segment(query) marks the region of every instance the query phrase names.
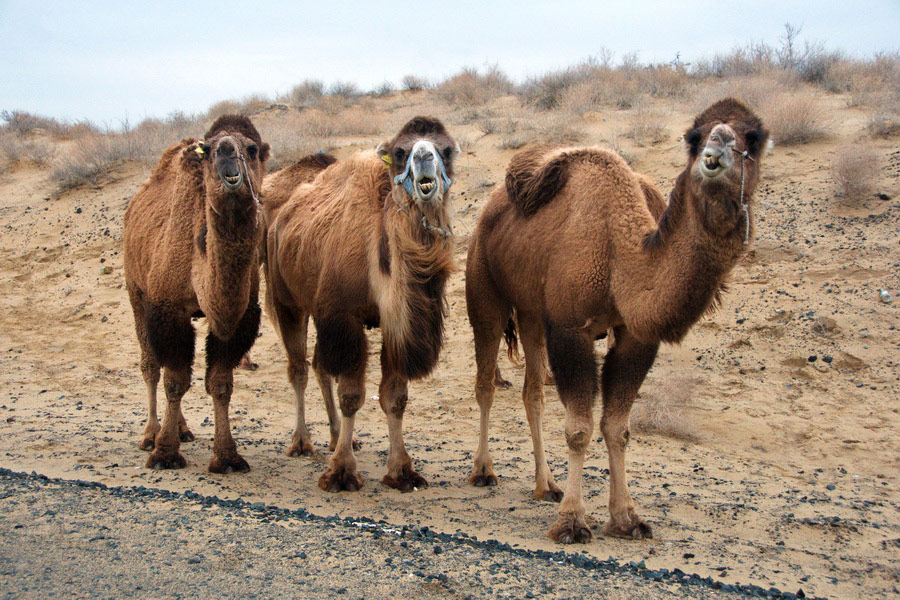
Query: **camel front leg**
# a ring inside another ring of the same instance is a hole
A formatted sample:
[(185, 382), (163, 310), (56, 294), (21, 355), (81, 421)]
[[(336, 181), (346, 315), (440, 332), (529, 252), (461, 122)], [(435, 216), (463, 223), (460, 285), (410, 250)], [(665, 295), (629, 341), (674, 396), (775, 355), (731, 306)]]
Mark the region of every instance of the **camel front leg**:
[(387, 473), (381, 481), (386, 486), (406, 492), (428, 487), (427, 481), (413, 469), (412, 461), (405, 447), (402, 431), (403, 417), (408, 399), (408, 382), (400, 376), (389, 362), (386, 350), (382, 348), (381, 358), (382, 368), (382, 378), (379, 388), (379, 402), (387, 418), (390, 444)]
[(555, 327), (548, 324), (546, 333), (548, 357), (555, 379), (560, 398), (566, 409), (565, 434), (569, 457), (569, 468), (565, 491), (560, 507), (558, 519), (548, 533), (550, 538), (558, 543), (589, 542), (593, 536), (586, 522), (586, 511), (582, 494), (582, 478), (584, 461), (594, 428), (593, 417), (594, 398), (597, 394), (597, 366), (593, 348), (593, 340), (579, 327)]
[(184, 468), (187, 464), (185, 459), (179, 452), (181, 440), (179, 428), (182, 419), (181, 410), (181, 404), (182, 398), (189, 388), (191, 381), (191, 367), (174, 368), (166, 367), (164, 373), (164, 386), (167, 399), (167, 409), (162, 425), (154, 440), (153, 449), (146, 463), (146, 468), (173, 469)]
[(153, 449), (155, 445), (155, 439), (161, 428), (157, 412), (157, 395), (158, 385), (160, 378), (160, 366), (152, 357), (148, 349), (146, 352), (142, 347), (141, 370), (147, 391), (148, 417), (142, 440), (139, 445), (140, 449), (149, 451)]
[(652, 529), (637, 513), (628, 489), (625, 457), (626, 447), (630, 437), (629, 420), (631, 407), (646, 374), (654, 362), (658, 346), (642, 344), (630, 335), (624, 327), (616, 327), (615, 332), (615, 344), (608, 353), (604, 365), (602, 378), (603, 398), (603, 415), (601, 421), (601, 430), (608, 449), (610, 477), (610, 497), (609, 501), (610, 519), (605, 528), (606, 533), (613, 536), (637, 539), (652, 538)]
[(331, 492), (350, 491), (358, 491), (363, 485), (363, 480), (358, 472), (353, 445), (353, 436), (356, 413), (363, 404), (365, 396), (364, 384), (365, 368), (364, 363), (354, 374), (338, 376), (338, 391), (341, 413), (340, 430), (334, 452), (331, 457), (328, 470), (319, 478), (318, 485), (320, 489)]
[(251, 297), (247, 308), (231, 337), (226, 341), (221, 339), (212, 332), (207, 335), (206, 352), (207, 363), (206, 380), (206, 391), (213, 397), (215, 430), (213, 448), (213, 455), (208, 468), (210, 472), (220, 473), (249, 471), (250, 467), (246, 460), (239, 454), (232, 434), (229, 417), (229, 407), (233, 389), (233, 371), (238, 365), (243, 355), (251, 349), (258, 331), (261, 311), (255, 297)]

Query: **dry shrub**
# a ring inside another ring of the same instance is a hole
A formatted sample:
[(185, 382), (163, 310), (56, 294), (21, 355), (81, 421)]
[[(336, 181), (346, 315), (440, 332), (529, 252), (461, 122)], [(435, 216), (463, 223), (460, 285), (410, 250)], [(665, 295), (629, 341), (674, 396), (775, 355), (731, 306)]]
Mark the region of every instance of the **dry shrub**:
[(838, 150), (831, 164), (831, 175), (836, 187), (837, 195), (847, 200), (861, 200), (873, 192), (880, 171), (879, 158), (875, 152), (866, 146), (862, 145), (845, 146)]
[(272, 101), (264, 95), (260, 94), (253, 94), (238, 100), (225, 100), (217, 102), (209, 107), (206, 116), (210, 122), (221, 116), (229, 114), (236, 114), (250, 116), (260, 113), (271, 105)]
[(380, 98), (386, 97), (393, 93), (394, 89), (393, 84), (389, 81), (385, 80), (380, 84), (373, 89), (370, 95), (375, 97)]
[(11, 163), (22, 161), (28, 161), (39, 166), (47, 165), (56, 154), (55, 145), (43, 139), (25, 139), (13, 133), (1, 133), (0, 138), (0, 154)]
[(534, 141), (538, 141), (550, 143), (559, 143), (563, 144), (580, 142), (586, 135), (585, 131), (576, 126), (571, 117), (565, 114), (553, 113), (548, 113), (537, 117), (535, 121), (534, 136)]
[(778, 94), (765, 103), (762, 112), (763, 120), (772, 132), (775, 141), (779, 144), (792, 145), (810, 143), (826, 136), (826, 114), (815, 95), (810, 92), (802, 91), (800, 92)]
[(700, 112), (718, 100), (727, 97), (733, 97), (739, 99), (756, 112), (761, 112), (765, 105), (775, 96), (788, 91), (791, 87), (791, 82), (784, 74), (776, 71), (767, 71), (756, 75), (736, 77), (707, 83), (699, 88), (694, 101), (694, 112)]
[(435, 90), (435, 95), (446, 103), (470, 106), (478, 106), (486, 103), (495, 98), (511, 93), (514, 88), (512, 81), (496, 66), (487, 68), (483, 74), (474, 68), (468, 67), (438, 85)]
[(355, 83), (348, 81), (337, 81), (332, 84), (328, 90), (328, 95), (333, 96), (338, 96), (347, 99), (351, 99), (356, 98), (362, 94)]
[(401, 86), (404, 91), (416, 92), (425, 90), (430, 88), (430, 83), (426, 78), (414, 75), (405, 75), (401, 81)]
[(644, 434), (656, 434), (685, 441), (698, 441), (695, 425), (686, 411), (692, 406), (693, 395), (697, 380), (683, 378), (679, 380), (671, 380), (662, 385), (653, 386), (652, 390), (645, 389), (641, 395), (641, 399), (634, 404), (630, 419), (632, 431)]
[[(334, 112), (320, 108), (312, 109), (296, 113), (279, 120), (280, 127), (293, 129), (298, 139), (311, 138), (323, 138), (339, 136), (370, 136), (380, 134), (383, 129), (383, 116), (359, 107), (354, 107)], [(276, 128), (270, 125), (270, 131)]]
[(306, 79), (292, 88), (288, 93), (278, 99), (298, 109), (307, 108), (316, 106), (324, 95), (325, 91), (325, 87), (322, 81), (311, 79)]
[(624, 133), (624, 136), (633, 140), (637, 146), (655, 145), (663, 141), (668, 137), (668, 132), (664, 124), (666, 120), (665, 116), (661, 111), (644, 105), (638, 106), (630, 120), (627, 128)]
[(691, 95), (693, 84), (690, 76), (682, 65), (652, 65), (639, 72), (638, 76), (642, 90), (657, 98), (684, 99)]
[(155, 165), (164, 149), (186, 137), (199, 137), (203, 129), (202, 124), (196, 117), (182, 113), (174, 113), (166, 119), (148, 119), (133, 128), (126, 122), (122, 132), (110, 131), (104, 134), (96, 133), (81, 136), (55, 161), (50, 177), (56, 182), (60, 191), (77, 187), (84, 184), (96, 184), (99, 178), (113, 168), (126, 162), (139, 162), (147, 166)]
[(869, 119), (866, 129), (867, 133), (875, 137), (889, 138), (900, 134), (900, 108), (896, 107), (876, 110)]

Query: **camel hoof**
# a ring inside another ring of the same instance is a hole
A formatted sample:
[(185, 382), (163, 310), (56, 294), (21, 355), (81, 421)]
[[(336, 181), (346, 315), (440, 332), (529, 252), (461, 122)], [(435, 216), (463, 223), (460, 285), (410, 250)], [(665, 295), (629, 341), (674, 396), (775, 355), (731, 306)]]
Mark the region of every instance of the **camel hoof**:
[(508, 389), (512, 387), (512, 383), (510, 381), (503, 379), (496, 379), (494, 382), (495, 387), (504, 389)]
[(554, 485), (546, 490), (535, 490), (534, 494), (534, 498), (538, 500), (559, 503), (562, 499), (564, 494), (563, 491)]
[(146, 437), (140, 442), (139, 447), (141, 450), (148, 451), (152, 451), (155, 446), (155, 436), (151, 437)]
[(163, 470), (174, 469), (180, 469), (186, 467), (187, 463), (185, 458), (178, 451), (170, 452), (162, 452), (157, 448), (149, 456), (145, 466), (149, 469)]
[(423, 489), (428, 487), (427, 481), (409, 466), (403, 468), (397, 476), (392, 476), (390, 473), (384, 476), (382, 483), (387, 486), (405, 493), (413, 491), (417, 489)]
[(610, 536), (637, 540), (653, 538), (652, 529), (648, 524), (635, 515), (632, 520), (621, 525), (615, 525), (612, 521), (608, 522), (604, 529), (605, 533)]
[(245, 354), (242, 358), (239, 364), (239, 368), (243, 370), (255, 371), (259, 368), (259, 364), (252, 361), (252, 360), (249, 356)]
[(556, 522), (548, 533), (550, 539), (557, 543), (565, 544), (578, 543), (586, 543), (590, 542), (592, 538), (592, 534), (585, 520), (584, 515), (568, 514), (561, 514)]
[(224, 457), (217, 456), (213, 456), (208, 467), (209, 472), (223, 474), (231, 472), (245, 472), (250, 470), (250, 467), (246, 460), (242, 458), (239, 454), (235, 453)]
[(195, 440), (194, 434), (189, 430), (185, 430), (180, 433), (180, 442), (191, 442)]
[[(361, 442), (353, 438), (352, 443), (352, 447), (354, 451), (360, 450), (362, 446)], [(335, 448), (336, 450), (337, 443), (336, 439), (332, 439), (329, 443), (329, 451), (334, 452)]]
[(312, 442), (301, 440), (293, 440), (287, 451), (287, 455), (291, 457), (306, 456), (314, 456), (315, 452), (314, 448), (311, 443)]
[(498, 480), (496, 476), (492, 474), (473, 473), (468, 479), (469, 484), (478, 487), (493, 487), (498, 485)]
[(363, 480), (356, 471), (350, 471), (346, 467), (340, 466), (336, 467), (332, 466), (318, 479), (318, 487), (324, 491), (335, 493), (342, 491), (348, 491), (355, 492), (362, 488), (363, 484)]

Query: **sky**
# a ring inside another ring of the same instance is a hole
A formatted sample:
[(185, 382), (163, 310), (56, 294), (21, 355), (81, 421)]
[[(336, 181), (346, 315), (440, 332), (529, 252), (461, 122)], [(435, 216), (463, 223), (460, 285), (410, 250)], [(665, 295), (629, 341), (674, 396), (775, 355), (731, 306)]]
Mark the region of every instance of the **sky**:
[(273, 97), (309, 77), (327, 83), (350, 81), (367, 91), (387, 80), (397, 85), (405, 74), (417, 74), (438, 82), (467, 66), (497, 65), (515, 80), (569, 66), (608, 48), (616, 63), (629, 52), (637, 52), (640, 62), (694, 61), (754, 40), (778, 45), (786, 22), (802, 28), (799, 41), (817, 42), (862, 58), (880, 51), (900, 51), (900, 0), (732, 2), (731, 0), (614, 2), (503, 0), (452, 0), (432, 3), (391, 0), (361, 2), (336, 0), (268, 2), (114, 1), (48, 2), (0, 0), (0, 110), (21, 110), (73, 121), (85, 119), (111, 127), (177, 111), (202, 112), (215, 102), (260, 93)]

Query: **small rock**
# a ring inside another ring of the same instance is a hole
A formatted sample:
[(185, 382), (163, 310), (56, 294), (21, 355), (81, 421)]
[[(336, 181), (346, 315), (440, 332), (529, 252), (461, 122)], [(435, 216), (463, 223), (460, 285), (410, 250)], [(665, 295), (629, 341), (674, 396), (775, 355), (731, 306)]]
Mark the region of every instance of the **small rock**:
[(836, 488), (835, 484), (830, 484), (826, 485), (826, 487), (827, 490), (832, 491), (836, 489)]
[(113, 269), (111, 266), (104, 266), (101, 270), (101, 274), (107, 275), (112, 273)]
[(883, 289), (879, 289), (879, 296), (882, 303), (888, 304), (892, 302), (892, 296), (887, 290)]

